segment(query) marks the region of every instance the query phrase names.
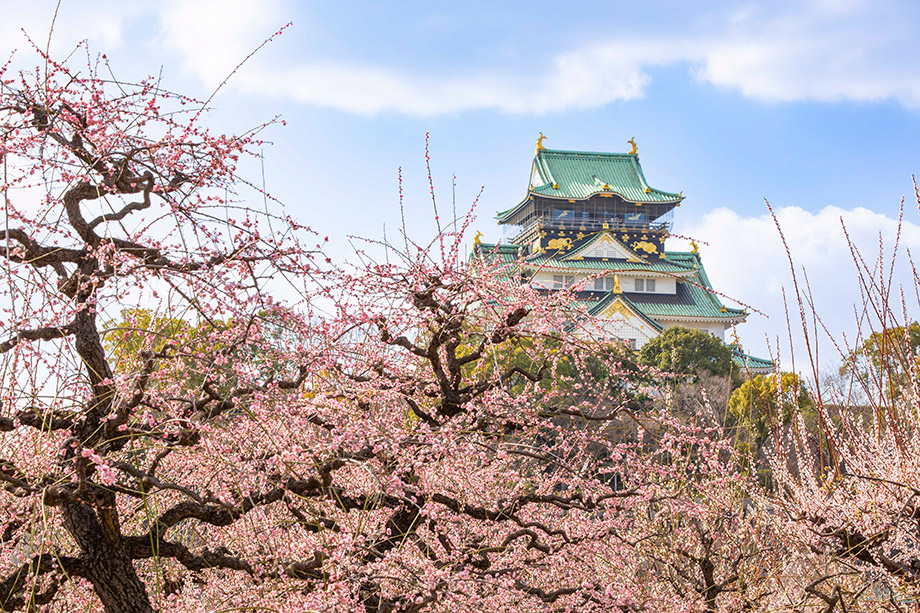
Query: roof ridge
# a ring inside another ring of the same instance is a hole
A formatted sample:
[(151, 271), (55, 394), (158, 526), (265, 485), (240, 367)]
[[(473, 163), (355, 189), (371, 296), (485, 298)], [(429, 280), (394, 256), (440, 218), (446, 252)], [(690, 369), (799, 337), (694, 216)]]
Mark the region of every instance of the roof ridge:
[(637, 154), (609, 152), (591, 151), (567, 150), (542, 149), (535, 155), (556, 155), (560, 154), (565, 155), (593, 155), (601, 157), (627, 157), (638, 158)]

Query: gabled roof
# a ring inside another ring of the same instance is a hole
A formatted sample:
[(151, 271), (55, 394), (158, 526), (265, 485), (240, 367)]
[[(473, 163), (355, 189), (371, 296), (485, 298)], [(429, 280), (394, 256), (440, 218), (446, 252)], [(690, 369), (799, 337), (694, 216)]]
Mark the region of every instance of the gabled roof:
[[(635, 252), (621, 242), (615, 234), (603, 231), (575, 241), (567, 251), (550, 251), (526, 257), (523, 262), (525, 268), (555, 269), (620, 272), (644, 272), (657, 273), (682, 278), (693, 277), (699, 270), (699, 260), (681, 261), (670, 261), (665, 253), (665, 258), (657, 257), (652, 258)], [(587, 257), (583, 255), (605, 238), (610, 240), (622, 257), (606, 258)]]
[(588, 310), (588, 314), (592, 316), (597, 316), (601, 314), (609, 308), (619, 303), (625, 306), (628, 310), (654, 329), (659, 332), (663, 330), (662, 326), (644, 312), (624, 294), (617, 294), (611, 291), (605, 297), (589, 306)]
[[(679, 278), (675, 294), (666, 294), (635, 292), (624, 292), (621, 296), (629, 300), (630, 304), (649, 318), (656, 320), (702, 319), (735, 322), (745, 319), (748, 313), (744, 310), (725, 306), (717, 294), (713, 291), (704, 267), (697, 253), (683, 252), (666, 252), (664, 259), (639, 262), (630, 262), (625, 260), (607, 261), (588, 260), (566, 261), (547, 257), (542, 269), (552, 269), (556, 266), (589, 270), (606, 270), (611, 272), (658, 272)], [(526, 258), (527, 267), (535, 265), (540, 261), (536, 258)], [(592, 310), (597, 303), (589, 302), (586, 306)]]
[(700, 282), (707, 288), (712, 289), (711, 283), (705, 270), (698, 252), (666, 252), (665, 256), (667, 260), (682, 265), (692, 267), (699, 270)]
[(520, 249), (517, 245), (506, 243), (493, 244), (485, 243), (474, 243), (473, 248), (473, 255), (482, 257), (490, 261), (495, 261), (503, 263), (512, 263), (517, 262), (520, 256)]
[(531, 192), (545, 196), (572, 199), (585, 199), (595, 194), (608, 192), (618, 194), (626, 201), (646, 203), (678, 203), (683, 197), (679, 194), (666, 192), (651, 187), (646, 180), (640, 166), (638, 156), (634, 154), (552, 150), (537, 150), (533, 164)]
[(606, 260), (591, 258), (576, 260), (569, 259), (563, 254), (538, 254), (520, 259), (520, 251), (516, 245), (504, 244), (495, 245), (482, 243), (474, 246), (474, 253), (505, 264), (520, 262), (524, 269), (550, 271), (556, 270), (617, 273), (655, 273), (677, 277), (676, 294), (667, 294), (636, 292), (626, 292), (619, 294), (608, 293), (598, 300), (589, 300), (584, 303), (591, 313), (605, 300), (623, 299), (642, 316), (651, 320), (719, 320), (725, 322), (739, 322), (746, 318), (748, 311), (725, 306), (718, 295), (713, 290), (698, 253), (688, 252), (665, 252), (665, 258), (634, 261), (622, 259)]
[(637, 254), (628, 247), (613, 234), (608, 231), (601, 231), (588, 236), (580, 245), (576, 242), (572, 249), (560, 258), (567, 260), (584, 258), (586, 252), (598, 243), (604, 242), (611, 243), (613, 247), (618, 253), (620, 259), (638, 259)]
[(543, 254), (529, 257), (524, 260), (523, 264), (527, 269), (538, 268), (546, 270), (556, 269), (617, 272), (651, 272), (680, 277), (692, 276), (697, 270), (662, 259), (633, 261), (624, 259), (608, 259), (588, 258), (575, 260), (562, 256)]
[(662, 191), (651, 187), (645, 178), (637, 154), (554, 150), (542, 149), (537, 151), (532, 164), (531, 179), (527, 197), (518, 205), (497, 213), (496, 217), (500, 223), (527, 202), (532, 195), (573, 200), (585, 200), (596, 194), (617, 194), (627, 202), (647, 204), (679, 203), (684, 198), (681, 194)]

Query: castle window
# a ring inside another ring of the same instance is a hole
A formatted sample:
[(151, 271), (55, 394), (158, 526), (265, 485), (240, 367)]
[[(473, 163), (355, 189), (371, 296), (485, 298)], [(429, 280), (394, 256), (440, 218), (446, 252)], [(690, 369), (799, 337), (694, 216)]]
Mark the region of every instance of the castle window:
[(594, 279), (594, 291), (610, 291), (614, 289), (616, 281), (613, 277), (599, 277)]
[(588, 257), (603, 258), (614, 259), (618, 257), (618, 252), (615, 246), (600, 246), (595, 248), (591, 252), (587, 253)]
[(639, 292), (655, 292), (655, 279), (634, 279), (634, 291)]
[(553, 289), (561, 289), (564, 287), (569, 287), (575, 283), (575, 275), (554, 275), (553, 280)]

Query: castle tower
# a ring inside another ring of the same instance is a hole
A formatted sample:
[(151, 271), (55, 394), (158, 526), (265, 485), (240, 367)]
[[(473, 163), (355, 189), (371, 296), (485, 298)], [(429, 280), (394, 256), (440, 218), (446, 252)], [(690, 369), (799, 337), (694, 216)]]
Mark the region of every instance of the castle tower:
[[(544, 149), (542, 134), (534, 157), (526, 195), (518, 205), (497, 214), (498, 223), (504, 226), (507, 243), (495, 245), (476, 243), (475, 253), (520, 263), (522, 277), (535, 286), (548, 291), (571, 288), (587, 310), (604, 327), (597, 333), (623, 340), (636, 350), (667, 327), (676, 326), (698, 329), (725, 341), (732, 326), (745, 321), (748, 311), (726, 306), (713, 290), (696, 246), (689, 252), (666, 251), (665, 242), (671, 229), (673, 214), (683, 200), (683, 195), (650, 187), (641, 168), (634, 141), (629, 153), (606, 153)], [(772, 371), (772, 362), (736, 353), (736, 362), (752, 371)]]

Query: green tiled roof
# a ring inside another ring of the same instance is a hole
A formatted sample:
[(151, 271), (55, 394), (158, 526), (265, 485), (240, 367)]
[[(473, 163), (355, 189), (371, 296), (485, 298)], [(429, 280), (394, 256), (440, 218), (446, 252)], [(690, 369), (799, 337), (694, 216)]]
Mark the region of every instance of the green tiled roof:
[(491, 261), (497, 261), (503, 263), (513, 263), (518, 261), (520, 254), (520, 250), (517, 245), (504, 243), (495, 244), (483, 243), (475, 243), (473, 247), (473, 255), (483, 257)]
[(776, 366), (772, 360), (760, 358), (743, 353), (736, 345), (732, 345), (733, 357), (734, 365), (740, 368), (752, 371), (773, 371)]
[(572, 199), (584, 199), (598, 193), (611, 192), (619, 195), (628, 201), (646, 203), (664, 203), (677, 202), (683, 198), (678, 194), (666, 192), (650, 187), (643, 174), (637, 155), (606, 153), (547, 150), (539, 150), (535, 156), (533, 166), (533, 185), (530, 192), (545, 196)]
[(635, 262), (621, 259), (603, 261), (602, 259), (588, 258), (578, 260), (568, 259), (555, 255), (549, 255), (545, 254), (525, 259), (525, 264), (528, 268), (539, 267), (543, 268), (578, 269), (617, 272), (624, 271), (645, 271), (679, 275), (694, 272), (696, 269), (662, 259)]
[(659, 294), (631, 293), (627, 294), (634, 305), (648, 315), (654, 318), (683, 317), (698, 317), (728, 319), (737, 319), (745, 316), (744, 310), (724, 307), (715, 295), (694, 282), (677, 282), (677, 294)]
[[(637, 292), (626, 292), (615, 295), (609, 292), (599, 300), (587, 300), (584, 305), (592, 312), (618, 296), (624, 298), (634, 309), (645, 317), (654, 321), (671, 318), (699, 318), (729, 320), (740, 320), (746, 317), (746, 310), (726, 307), (713, 291), (704, 267), (698, 254), (689, 252), (666, 252), (664, 259), (636, 262), (620, 259), (606, 261), (590, 258), (579, 260), (567, 260), (558, 254), (550, 255), (545, 254), (528, 257), (523, 260), (523, 266), (528, 269), (540, 268), (544, 270), (562, 269), (571, 270), (622, 272), (657, 272), (678, 277), (675, 294), (664, 294)], [(520, 255), (519, 248), (512, 244), (493, 244), (479, 243), (474, 248), (474, 254), (506, 264), (518, 263)]]
[(712, 287), (698, 253), (692, 252), (666, 252), (665, 255), (667, 260), (681, 265), (693, 267), (699, 270), (700, 282), (706, 287), (711, 289)]

